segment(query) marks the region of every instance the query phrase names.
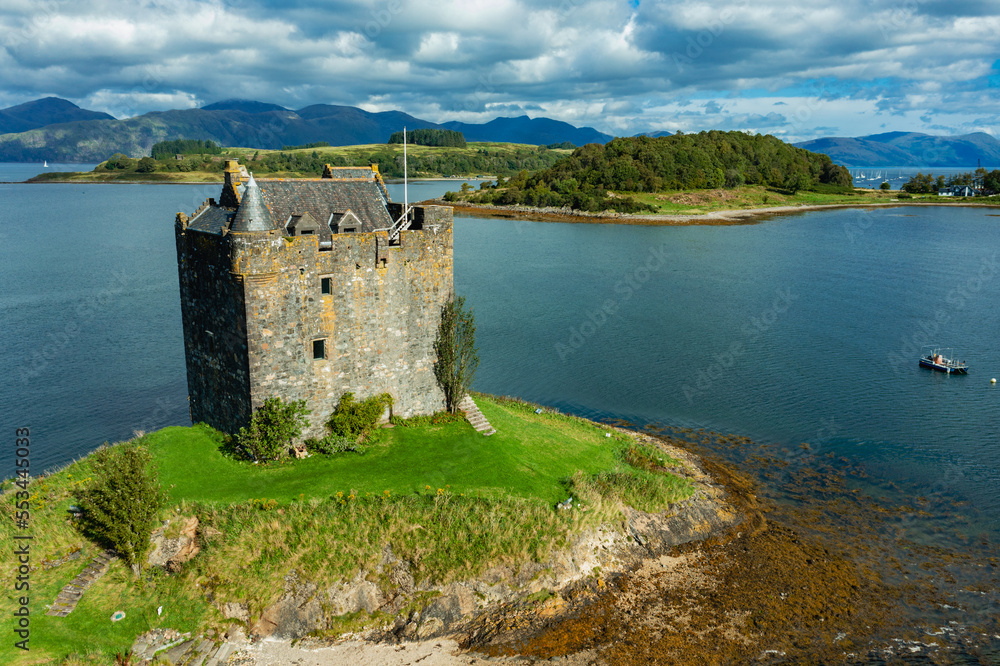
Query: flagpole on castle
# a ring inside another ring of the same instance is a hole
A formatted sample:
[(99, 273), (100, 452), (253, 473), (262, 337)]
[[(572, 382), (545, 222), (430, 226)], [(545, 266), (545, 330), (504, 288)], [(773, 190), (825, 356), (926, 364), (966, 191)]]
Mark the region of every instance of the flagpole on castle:
[(406, 129), (405, 125), (403, 131), (404, 153), (404, 216), (406, 216), (409, 208), (408, 205), (408, 179), (407, 164)]

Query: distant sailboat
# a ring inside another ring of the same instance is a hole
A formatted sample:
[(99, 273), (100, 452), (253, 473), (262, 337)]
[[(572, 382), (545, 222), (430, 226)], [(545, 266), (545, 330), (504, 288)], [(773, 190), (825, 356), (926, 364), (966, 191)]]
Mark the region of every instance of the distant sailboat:
[(44, 161), (43, 159), (43, 166), (44, 168), (48, 168), (49, 165), (48, 165), (47, 161)]

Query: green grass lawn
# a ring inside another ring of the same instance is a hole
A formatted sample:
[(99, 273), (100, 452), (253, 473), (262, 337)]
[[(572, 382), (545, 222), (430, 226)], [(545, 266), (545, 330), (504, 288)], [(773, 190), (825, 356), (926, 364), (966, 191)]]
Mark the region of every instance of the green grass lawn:
[(363, 454), (348, 453), (260, 466), (223, 456), (217, 433), (205, 427), (169, 427), (147, 436), (146, 441), (160, 469), (160, 479), (173, 501), (229, 503), (264, 497), (282, 502), (313, 497), (327, 498), (339, 491), (400, 495), (447, 487), (452, 493), (508, 494), (526, 498), (539, 498), (552, 505), (566, 498), (565, 481), (578, 470), (591, 474), (615, 466), (623, 435), (606, 436), (607, 431), (586, 422), (557, 414), (525, 415), (527, 408), (512, 403), (504, 405), (482, 396), (476, 401), (497, 432), (489, 438), (475, 431), (467, 421), (435, 426), (397, 427), (380, 432), (381, 442), (367, 448)]

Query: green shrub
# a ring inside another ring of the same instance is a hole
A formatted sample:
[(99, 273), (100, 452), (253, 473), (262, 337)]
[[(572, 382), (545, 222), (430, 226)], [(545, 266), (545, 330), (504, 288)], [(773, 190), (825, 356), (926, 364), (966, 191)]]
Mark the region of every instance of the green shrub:
[(126, 155), (119, 153), (115, 153), (105, 162), (104, 167), (107, 171), (122, 170), (134, 170), (136, 166), (136, 161)]
[(158, 482), (157, 472), (151, 461), (151, 455), (146, 448), (131, 443), (99, 449), (91, 457), (92, 481), (79, 492), (77, 500), (81, 510), (84, 531), (97, 540), (114, 549), (138, 576), (150, 546), (150, 538), (159, 512), (166, 500)]
[(136, 169), (137, 172), (144, 173), (150, 173), (155, 172), (157, 165), (157, 161), (150, 157), (143, 157), (138, 162)]
[(369, 397), (359, 403), (352, 392), (347, 392), (341, 397), (335, 410), (326, 424), (332, 434), (357, 441), (363, 436), (368, 435), (376, 426), (387, 408), (391, 410), (393, 403), (393, 397), (387, 393)]
[(351, 451), (358, 452), (359, 448), (355, 440), (330, 433), (321, 439), (315, 438), (307, 438), (305, 441), (306, 448), (311, 453), (315, 453), (329, 455)]
[(443, 411), (428, 415), (418, 415), (405, 419), (394, 416), (390, 418), (390, 422), (394, 425), (404, 427), (422, 427), (430, 425), (444, 425), (460, 421), (465, 419), (464, 413), (452, 413), (447, 411)]
[(294, 439), (301, 435), (302, 428), (309, 424), (305, 416), (309, 411), (305, 406), (305, 401), (294, 401), (286, 403), (280, 397), (271, 397), (254, 413), (248, 426), (241, 428), (234, 438), (237, 452), (241, 457), (258, 461), (277, 459), (290, 448)]

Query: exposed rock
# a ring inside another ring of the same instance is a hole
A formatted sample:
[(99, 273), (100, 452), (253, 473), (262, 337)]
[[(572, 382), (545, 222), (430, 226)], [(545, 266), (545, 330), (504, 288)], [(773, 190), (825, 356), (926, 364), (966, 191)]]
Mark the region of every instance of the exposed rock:
[[(379, 611), (396, 615), (391, 629), (373, 628), (366, 635), (391, 641), (427, 639), (469, 629), (480, 638), (509, 630), (511, 619), (552, 617), (572, 605), (603, 590), (606, 582), (677, 546), (719, 535), (743, 520), (743, 516), (723, 500), (724, 490), (713, 482), (691, 454), (639, 433), (628, 433), (647, 444), (661, 447), (683, 466), (670, 470), (696, 482), (696, 495), (657, 515), (626, 508), (623, 529), (605, 525), (576, 536), (568, 547), (552, 554), (547, 561), (526, 563), (516, 570), (506, 566), (492, 567), (473, 580), (454, 582), (441, 586), (415, 583), (410, 562), (398, 558), (388, 545), (383, 549), (381, 561), (373, 571), (359, 572), (354, 579), (319, 591), (316, 584), (298, 581), (293, 573), (287, 578), (283, 597), (266, 609), (250, 630), (257, 636), (275, 639), (300, 639), (315, 630), (330, 626), (332, 618), (362, 611), (372, 614)], [(232, 602), (222, 605), (223, 616), (249, 623), (253, 620), (246, 605)], [(500, 622), (474, 625), (481, 610), (499, 614)], [(426, 606), (414, 608), (414, 601), (427, 598)]]
[(362, 611), (373, 613), (384, 605), (388, 600), (378, 587), (358, 574), (350, 583), (337, 585), (326, 590), (325, 594), (327, 607), (330, 615), (335, 616)]
[(230, 619), (235, 619), (244, 622), (249, 622), (250, 618), (248, 605), (244, 603), (232, 602), (224, 603), (220, 610), (225, 618)]
[(265, 609), (261, 617), (254, 625), (252, 631), (262, 637), (271, 637), (281, 639), (299, 638), (321, 627), (324, 616), (322, 605), (317, 597), (317, 586), (309, 582), (299, 582), (294, 572), (286, 577), (285, 593), (278, 602)]
[(162, 567), (172, 572), (179, 571), (181, 565), (194, 557), (200, 550), (196, 539), (199, 522), (197, 516), (177, 518), (182, 521), (179, 536), (167, 539), (164, 535), (168, 525), (156, 530), (150, 538), (153, 546), (147, 558), (148, 565)]
[(422, 639), (441, 635), (477, 610), (478, 605), (475, 593), (464, 584), (452, 583), (444, 588), (441, 595), (435, 598), (423, 611), (420, 615), (420, 624), (417, 631), (418, 637)]

